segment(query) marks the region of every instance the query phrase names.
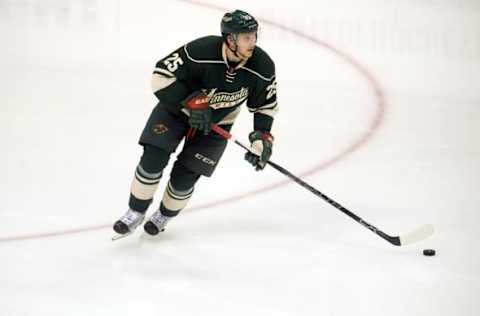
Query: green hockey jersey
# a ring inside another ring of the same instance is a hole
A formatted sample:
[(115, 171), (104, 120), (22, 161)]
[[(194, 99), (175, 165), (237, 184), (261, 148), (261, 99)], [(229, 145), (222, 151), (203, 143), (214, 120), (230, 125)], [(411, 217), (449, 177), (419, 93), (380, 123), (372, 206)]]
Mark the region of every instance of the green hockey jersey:
[(275, 68), (274, 63), (265, 51), (256, 46), (252, 56), (247, 61), (234, 65), (229, 64), (226, 57), (226, 45), (221, 36), (207, 36), (193, 41), (181, 47), (158, 62), (152, 76), (152, 90), (161, 103), (165, 105), (169, 111), (176, 113), (182, 111), (188, 115), (188, 111), (182, 107), (181, 102), (193, 92), (204, 89), (211, 95), (210, 106), (213, 110), (213, 121), (218, 124), (232, 124), (240, 111), (240, 106), (246, 101), (248, 110), (254, 114), (254, 130), (271, 131), (274, 116), (278, 110), (276, 89)]

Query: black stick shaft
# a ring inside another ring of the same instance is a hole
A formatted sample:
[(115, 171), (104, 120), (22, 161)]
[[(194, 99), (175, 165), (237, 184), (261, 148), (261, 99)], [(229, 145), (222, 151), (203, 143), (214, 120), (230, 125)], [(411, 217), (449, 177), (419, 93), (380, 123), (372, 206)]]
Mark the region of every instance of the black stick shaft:
[(266, 162), (274, 168), (294, 181), (314, 194), (320, 197), (327, 202), (333, 206), (365, 227), (386, 240), (391, 243), (398, 246), (400, 245), (400, 240), (397, 238), (388, 235), (374, 226), (365, 221), (360, 217), (355, 214), (337, 202), (318, 190), (296, 176), (284, 168), (275, 163), (271, 161)]
[[(267, 164), (271, 166), (275, 169), (288, 177), (297, 183), (317, 196), (321, 198), (336, 208), (368, 229), (384, 239), (390, 243), (397, 246), (401, 246), (400, 238), (391, 236), (385, 233), (369, 223), (365, 221), (360, 217), (355, 214), (337, 202), (321, 192), (296, 176), (284, 168), (277, 164), (272, 161), (268, 161)], [(212, 129), (227, 139), (232, 141), (244, 149), (250, 152), (250, 149), (246, 146), (237, 140), (229, 133), (218, 126), (214, 125)]]

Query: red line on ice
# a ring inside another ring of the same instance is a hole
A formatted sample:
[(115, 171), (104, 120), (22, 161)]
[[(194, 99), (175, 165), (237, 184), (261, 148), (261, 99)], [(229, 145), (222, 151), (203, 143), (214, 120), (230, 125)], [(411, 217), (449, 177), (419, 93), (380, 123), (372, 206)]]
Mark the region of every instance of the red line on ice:
[[(317, 39), (309, 35), (274, 22), (259, 18), (262, 23), (267, 24), (292, 34), (330, 51), (342, 59), (356, 69), (368, 82), (376, 98), (376, 110), (374, 114), (373, 119), (368, 130), (341, 152), (327, 160), (322, 162), (303, 172), (298, 176), (302, 178), (312, 175), (333, 165), (351, 154), (359, 148), (365, 145), (382, 124), (384, 116), (386, 104), (385, 97), (381, 86), (371, 72), (367, 69), (358, 61), (349, 55), (339, 50), (326, 42)], [(264, 193), (278, 188), (292, 182), (293, 181), (287, 179), (273, 184), (226, 198), (194, 207), (190, 208), (189, 211), (200, 210), (238, 201), (248, 197)], [(23, 240), (43, 238), (80, 233), (109, 228), (113, 225), (111, 224), (92, 226), (67, 230), (6, 237), (0, 237), (0, 242), (16, 241)], [(179, 0), (193, 5), (225, 12), (229, 9), (210, 4), (187, 0)]]

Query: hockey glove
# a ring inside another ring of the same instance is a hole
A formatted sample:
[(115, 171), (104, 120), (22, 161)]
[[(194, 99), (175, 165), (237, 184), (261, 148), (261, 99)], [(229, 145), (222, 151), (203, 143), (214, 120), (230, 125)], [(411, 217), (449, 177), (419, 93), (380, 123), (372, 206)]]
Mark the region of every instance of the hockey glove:
[(268, 132), (254, 131), (249, 134), (249, 139), (251, 143), (251, 150), (245, 154), (245, 159), (251, 164), (255, 167), (256, 171), (263, 170), (267, 162), (272, 154), (273, 141), (274, 139), (272, 135)]
[(205, 136), (211, 131), (212, 117), (212, 110), (209, 106), (209, 102), (211, 97), (212, 96), (207, 94), (204, 90), (195, 92), (187, 97), (184, 102), (184, 107), (188, 109), (190, 115), (189, 119), (189, 123), (191, 127), (202, 131)]

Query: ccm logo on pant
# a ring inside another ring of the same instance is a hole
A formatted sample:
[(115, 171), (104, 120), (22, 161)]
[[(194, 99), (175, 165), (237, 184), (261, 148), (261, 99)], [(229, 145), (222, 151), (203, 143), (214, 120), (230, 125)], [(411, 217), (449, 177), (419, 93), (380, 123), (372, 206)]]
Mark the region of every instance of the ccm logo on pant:
[(197, 153), (195, 154), (195, 158), (196, 158), (204, 163), (206, 163), (206, 164), (214, 166), (216, 163), (217, 162), (213, 160), (200, 154), (201, 153)]

